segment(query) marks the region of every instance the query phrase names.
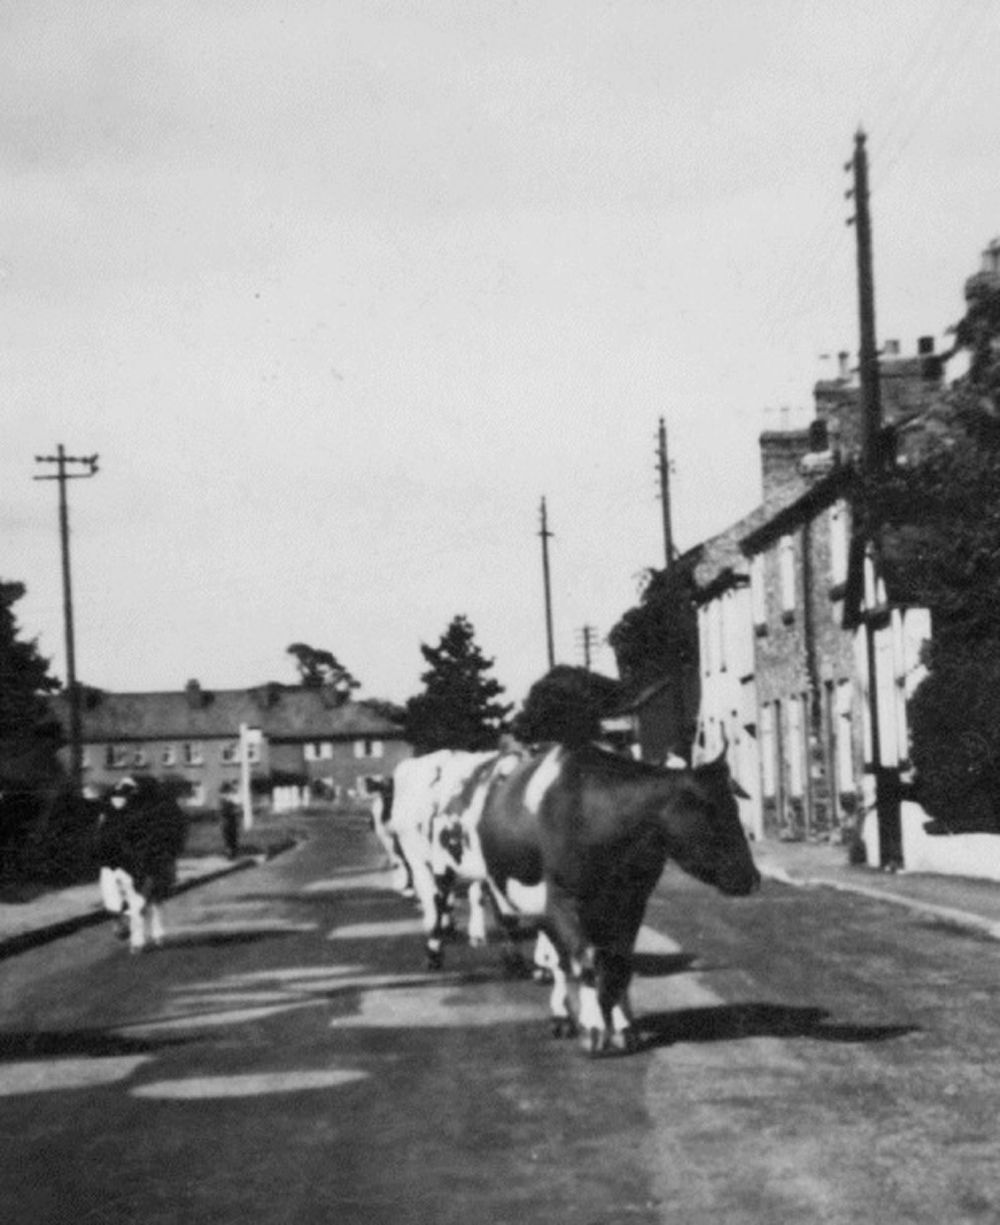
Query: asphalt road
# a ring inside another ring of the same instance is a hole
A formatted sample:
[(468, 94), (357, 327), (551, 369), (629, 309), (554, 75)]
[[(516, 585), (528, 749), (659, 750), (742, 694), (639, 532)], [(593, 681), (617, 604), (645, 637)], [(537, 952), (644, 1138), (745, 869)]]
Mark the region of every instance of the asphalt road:
[(1000, 1164), (996, 1159), (1000, 1091), (996, 945), (874, 900), (768, 882), (756, 898), (730, 902), (668, 870), (648, 910), (633, 997), (647, 1041), (638, 1055), (590, 1060), (573, 1044), (549, 1037), (544, 987), (503, 977), (498, 950), (450, 946), (443, 974), (424, 973), (414, 904), (389, 892), (374, 840), (360, 821), (316, 819), (308, 843), (268, 864), (194, 890), (169, 904), (167, 948), (133, 958), (106, 928), (90, 929), (0, 963), (0, 1220), (154, 1225), (368, 1223), (602, 1225), (623, 1222), (962, 1224), (1000, 1221)]

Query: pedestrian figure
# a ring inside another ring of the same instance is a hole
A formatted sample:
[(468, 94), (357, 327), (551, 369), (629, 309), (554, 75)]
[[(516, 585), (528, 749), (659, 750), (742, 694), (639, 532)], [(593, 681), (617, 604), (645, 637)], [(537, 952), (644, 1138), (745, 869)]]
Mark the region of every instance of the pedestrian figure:
[(235, 785), (231, 783), (224, 783), (220, 789), (219, 814), (223, 840), (229, 859), (236, 859), (238, 852), (240, 812), (235, 793)]

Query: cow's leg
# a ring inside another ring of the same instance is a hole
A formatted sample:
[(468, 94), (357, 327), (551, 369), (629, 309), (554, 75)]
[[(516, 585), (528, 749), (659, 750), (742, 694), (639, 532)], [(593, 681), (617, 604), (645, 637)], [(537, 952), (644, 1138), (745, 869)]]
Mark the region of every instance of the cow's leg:
[(393, 868), (394, 886), (405, 897), (415, 897), (414, 879), (408, 859), (404, 853), (398, 837), (392, 833), (391, 843), (393, 858)]
[(428, 968), (439, 969), (443, 963), (442, 942), (437, 930), (437, 891), (434, 877), (427, 859), (427, 838), (417, 829), (403, 831), (397, 835), (402, 853), (411, 871), (413, 886), (420, 908), (425, 933)]
[(149, 935), (154, 946), (159, 947), (163, 945), (165, 934), (162, 907), (161, 903), (151, 901), (148, 905), (147, 913), (149, 924)]
[(592, 1055), (606, 1048), (609, 1030), (598, 999), (597, 982), (596, 949), (586, 940), (576, 905), (570, 896), (556, 887), (550, 887), (546, 926), (552, 931), (555, 945), (561, 952), (560, 963), (567, 961), (578, 986), (578, 1026), (584, 1037), (586, 1047)]
[(597, 978), (598, 1000), (602, 1012), (612, 1032), (612, 1044), (616, 1049), (631, 1052), (637, 1049), (638, 1038), (628, 997), (628, 989), (632, 974), (632, 955), (623, 952), (602, 950), (597, 959)]
[(559, 965), (559, 954), (544, 930), (539, 930), (536, 940), (533, 955), (533, 966), (532, 977), (538, 982), (551, 982)]
[(469, 941), (472, 947), (481, 947), (487, 943), (485, 888), (484, 882), (476, 880), (469, 885), (468, 895), (469, 913), (468, 931)]
[(118, 877), (125, 900), (129, 925), (129, 947), (131, 953), (139, 953), (144, 949), (146, 941), (145, 930), (145, 900), (137, 890), (131, 875), (123, 870), (119, 870)]

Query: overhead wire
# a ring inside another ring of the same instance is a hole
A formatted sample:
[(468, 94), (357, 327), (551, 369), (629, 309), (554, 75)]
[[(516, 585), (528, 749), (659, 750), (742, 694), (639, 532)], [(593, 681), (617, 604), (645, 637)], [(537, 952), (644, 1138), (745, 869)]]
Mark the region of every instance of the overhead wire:
[[(872, 106), (869, 114), (878, 124), (878, 137), (872, 157), (878, 159), (877, 186), (882, 186), (912, 141), (930, 105), (935, 101), (940, 81), (950, 71), (954, 78), (956, 62), (963, 55), (976, 31), (977, 0), (967, 0), (956, 18), (951, 0), (943, 0), (916, 35), (909, 55), (880, 94), (891, 101), (886, 107)], [(791, 271), (781, 278), (770, 300), (767, 342), (772, 344), (785, 324), (830, 299), (833, 289), (827, 274), (849, 240), (849, 232), (844, 225), (830, 226), (830, 213), (842, 203), (842, 195), (833, 195), (800, 247), (805, 254), (790, 264)], [(808, 268), (809, 276), (796, 277), (798, 269)], [(900, 125), (908, 115), (909, 120), (899, 140)], [(789, 291), (792, 276), (798, 279), (798, 286)], [(816, 237), (825, 230), (825, 239), (820, 243)], [(772, 306), (780, 303), (781, 309), (775, 311)], [(887, 162), (885, 150), (891, 151)]]

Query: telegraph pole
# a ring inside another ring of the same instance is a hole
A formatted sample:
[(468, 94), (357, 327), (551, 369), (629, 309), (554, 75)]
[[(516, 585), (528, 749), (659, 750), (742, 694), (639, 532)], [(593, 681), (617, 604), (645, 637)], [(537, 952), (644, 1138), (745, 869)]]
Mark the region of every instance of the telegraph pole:
[[(855, 199), (855, 216), (848, 221), (856, 229), (859, 326), (859, 368), (862, 442), (861, 465), (863, 479), (869, 482), (875, 478), (883, 462), (880, 439), (882, 410), (879, 363), (876, 336), (871, 222), (865, 133), (860, 128), (855, 137), (855, 152), (846, 169), (853, 170), (853, 188), (845, 194)], [(869, 610), (864, 618), (871, 759), (882, 866), (887, 866), (899, 858), (901, 839), (899, 807), (882, 761), (879, 709), (876, 629)], [(872, 526), (866, 523), (864, 531), (869, 532)]]
[(542, 555), (548, 662), (549, 670), (553, 668), (555, 663), (554, 648), (548, 542), (553, 534), (548, 530), (546, 500), (543, 496), (541, 501), (540, 514), (540, 529), (539, 534), (542, 544)]
[(862, 415), (862, 460), (866, 475), (872, 475), (879, 463), (879, 435), (881, 427), (881, 396), (879, 364), (876, 336), (872, 240), (868, 177), (868, 165), (864, 133), (860, 128), (855, 138), (855, 151), (851, 163), (854, 185), (848, 196), (853, 195), (856, 209), (853, 221), (856, 229), (859, 312), (859, 369)]
[(598, 643), (598, 635), (596, 627), (589, 625), (583, 625), (579, 631), (580, 646), (583, 652), (585, 669), (589, 672), (591, 669), (592, 658), (591, 653)]
[[(63, 593), (66, 663), (70, 721), (70, 775), (73, 794), (78, 798), (82, 789), (82, 731), (80, 695), (76, 677), (75, 649), (69, 543), (69, 524), (66, 482), (71, 479), (85, 479), (97, 474), (98, 454), (87, 457), (66, 456), (63, 445), (59, 444), (55, 456), (35, 456), (35, 462), (41, 464), (55, 464), (58, 468), (54, 475), (34, 476), (34, 480), (55, 480), (59, 482), (59, 515)], [(67, 465), (82, 465), (90, 470), (84, 472), (67, 472)]]
[(665, 561), (665, 569), (669, 570), (673, 560), (673, 546), (669, 481), (671, 467), (668, 456), (666, 426), (662, 416), (659, 420), (659, 429), (657, 459), (660, 487), (660, 496), (662, 507)]

